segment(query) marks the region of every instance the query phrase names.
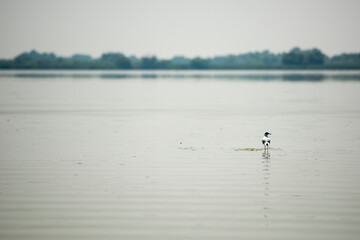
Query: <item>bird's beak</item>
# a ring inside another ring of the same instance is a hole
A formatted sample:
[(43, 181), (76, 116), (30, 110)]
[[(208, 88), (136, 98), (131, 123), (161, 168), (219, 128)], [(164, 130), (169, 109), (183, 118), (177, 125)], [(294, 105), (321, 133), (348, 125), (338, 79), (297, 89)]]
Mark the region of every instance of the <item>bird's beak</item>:
[(268, 134), (271, 135), (271, 133)]

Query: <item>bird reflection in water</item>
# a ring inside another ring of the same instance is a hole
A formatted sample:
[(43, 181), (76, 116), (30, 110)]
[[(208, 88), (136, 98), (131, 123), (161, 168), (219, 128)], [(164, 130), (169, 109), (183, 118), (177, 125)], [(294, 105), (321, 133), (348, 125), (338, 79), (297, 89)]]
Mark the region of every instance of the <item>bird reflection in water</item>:
[(264, 150), (263, 154), (262, 152), (263, 159), (270, 160), (270, 153), (266, 148), (266, 150)]
[(265, 225), (268, 226), (269, 206), (269, 195), (271, 175), (270, 155), (270, 152), (266, 148), (262, 154), (262, 165), (263, 179), (264, 193), (264, 197), (263, 201), (264, 207), (263, 206), (264, 213)]

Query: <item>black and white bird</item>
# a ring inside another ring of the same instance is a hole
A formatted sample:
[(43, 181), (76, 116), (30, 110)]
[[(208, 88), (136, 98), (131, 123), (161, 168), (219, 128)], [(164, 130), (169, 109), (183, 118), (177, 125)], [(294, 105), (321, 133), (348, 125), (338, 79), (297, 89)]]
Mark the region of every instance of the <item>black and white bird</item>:
[(269, 137), (270, 134), (271, 136), (271, 133), (267, 131), (266, 131), (263, 138), (262, 137), (262, 142), (264, 146), (265, 150), (268, 150), (271, 140)]

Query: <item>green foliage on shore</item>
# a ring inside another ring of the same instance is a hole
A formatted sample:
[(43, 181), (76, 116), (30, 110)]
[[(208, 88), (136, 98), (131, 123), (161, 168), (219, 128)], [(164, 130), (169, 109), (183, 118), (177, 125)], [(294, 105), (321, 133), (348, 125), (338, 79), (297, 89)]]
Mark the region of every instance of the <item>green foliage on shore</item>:
[(92, 58), (90, 55), (76, 54), (71, 57), (59, 57), (52, 53), (39, 53), (35, 50), (23, 53), (10, 60), (0, 59), (0, 69), (165, 69), (195, 69), (199, 70), (212, 69), (310, 69), (360, 69), (360, 53), (341, 54), (332, 57), (328, 57), (318, 49), (303, 50), (294, 47), (291, 51), (280, 54), (275, 54), (268, 51), (247, 53), (246, 54), (219, 56), (211, 58), (188, 58), (181, 56), (176, 56), (171, 59), (159, 59), (154, 56), (148, 56), (140, 58), (133, 56), (126, 56), (121, 53), (105, 53), (99, 58)]
[(319, 66), (324, 64), (325, 57), (326, 57), (321, 51), (317, 49), (313, 49), (305, 51), (302, 51), (302, 50), (298, 48), (294, 48), (288, 53), (283, 54), (282, 59), (282, 64), (284, 65), (297, 66), (304, 66), (302, 67), (311, 66)]

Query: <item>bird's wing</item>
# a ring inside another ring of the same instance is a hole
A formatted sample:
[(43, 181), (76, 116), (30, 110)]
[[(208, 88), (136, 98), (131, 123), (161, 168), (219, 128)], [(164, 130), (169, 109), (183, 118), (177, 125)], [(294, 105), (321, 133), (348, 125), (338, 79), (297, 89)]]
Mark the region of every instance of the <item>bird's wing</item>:
[(265, 140), (262, 140), (262, 143), (265, 144)]

